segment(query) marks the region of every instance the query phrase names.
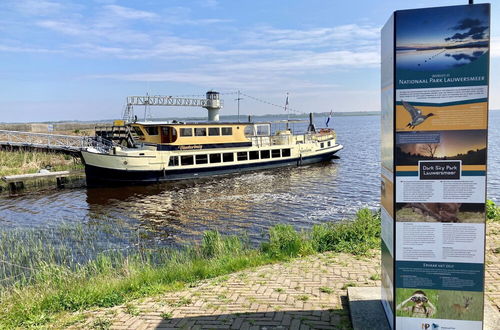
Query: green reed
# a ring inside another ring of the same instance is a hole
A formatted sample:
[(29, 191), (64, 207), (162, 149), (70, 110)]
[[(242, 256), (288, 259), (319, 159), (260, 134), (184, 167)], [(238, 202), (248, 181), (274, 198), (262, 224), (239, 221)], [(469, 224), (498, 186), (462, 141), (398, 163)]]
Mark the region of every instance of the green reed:
[(40, 169), (50, 166), (54, 171), (71, 170), (76, 170), (84, 168), (80, 160), (80, 159), (67, 154), (52, 152), (43, 152), (24, 150), (21, 149), (12, 151), (0, 150), (0, 176), (35, 173)]

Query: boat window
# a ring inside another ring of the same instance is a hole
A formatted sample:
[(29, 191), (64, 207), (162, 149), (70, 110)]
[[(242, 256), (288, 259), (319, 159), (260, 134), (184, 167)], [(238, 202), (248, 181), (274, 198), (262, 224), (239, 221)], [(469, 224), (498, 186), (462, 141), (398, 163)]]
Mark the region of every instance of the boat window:
[(195, 130), (195, 136), (206, 136), (207, 134), (206, 128), (197, 128), (193, 129)]
[(179, 164), (178, 156), (170, 156), (169, 161), (168, 167), (169, 166), (178, 166)]
[(192, 155), (189, 155), (185, 156), (181, 156), (181, 165), (194, 165), (194, 157)]
[(222, 127), (222, 134), (223, 136), (227, 136), (232, 135), (232, 127)]
[(243, 161), (248, 160), (248, 153), (246, 152), (237, 152), (237, 160), (239, 161)]
[(162, 126), (161, 129), (161, 143), (172, 143), (176, 141), (177, 139), (177, 132), (175, 128), (174, 127), (166, 126)]
[(261, 153), (261, 159), (265, 159), (270, 158), (270, 151), (268, 150), (262, 150)]
[(142, 130), (141, 131), (140, 127), (136, 126), (133, 126), (133, 128), (135, 132), (138, 136), (144, 136), (144, 134)]
[(331, 141), (328, 141), (328, 144), (327, 144), (330, 148), (331, 144)]
[(220, 128), (218, 127), (210, 127), (208, 132), (209, 134), (209, 136), (219, 136), (220, 134)]
[(193, 136), (192, 128), (180, 128), (180, 136)]
[(254, 160), (259, 159), (259, 151), (250, 151), (249, 154), (249, 158), (250, 160)]
[(291, 149), (282, 149), (282, 157), (289, 157), (291, 154)]
[(233, 162), (234, 160), (234, 153), (223, 153), (223, 161), (226, 162)]
[(210, 163), (220, 163), (221, 161), (221, 154), (212, 154), (208, 155), (210, 156)]
[(320, 148), (324, 148), (324, 143), (322, 143), (324, 142), (320, 143)]
[(254, 130), (254, 126), (252, 125), (248, 125), (247, 127), (246, 125), (244, 132), (245, 136), (253, 136), (255, 135)]
[(146, 126), (144, 127), (148, 135), (158, 135), (158, 127), (156, 126)]
[(270, 125), (268, 124), (263, 124), (261, 125), (256, 125), (257, 131), (257, 135), (260, 136), (269, 136), (270, 134)]
[(195, 156), (196, 160), (196, 164), (207, 164), (208, 162), (208, 155), (204, 154), (200, 155), (197, 155)]
[(280, 149), (275, 149), (271, 151), (272, 158), (279, 158), (281, 155)]

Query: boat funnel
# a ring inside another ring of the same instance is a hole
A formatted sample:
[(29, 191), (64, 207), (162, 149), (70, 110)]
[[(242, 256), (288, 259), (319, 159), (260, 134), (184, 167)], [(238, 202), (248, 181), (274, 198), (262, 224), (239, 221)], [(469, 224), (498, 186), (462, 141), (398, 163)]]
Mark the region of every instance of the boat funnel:
[(208, 113), (208, 121), (219, 121), (219, 113), (222, 106), (219, 93), (215, 91), (208, 91), (206, 94), (207, 103), (204, 107), (207, 109)]
[(309, 123), (307, 131), (310, 132), (314, 132), (316, 131), (314, 123), (314, 120), (313, 113), (310, 113), (309, 116)]

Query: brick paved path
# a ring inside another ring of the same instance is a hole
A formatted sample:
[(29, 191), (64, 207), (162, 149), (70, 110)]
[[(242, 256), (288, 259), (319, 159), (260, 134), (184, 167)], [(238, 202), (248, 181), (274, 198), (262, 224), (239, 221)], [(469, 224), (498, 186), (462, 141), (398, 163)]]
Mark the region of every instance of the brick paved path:
[[(327, 253), (295, 260), (285, 263), (260, 267), (201, 282), (195, 286), (186, 290), (140, 300), (121, 306), (91, 312), (87, 312), (88, 319), (77, 326), (81, 328), (145, 329), (345, 329), (351, 328), (346, 302), (347, 286), (380, 286), (379, 275), (380, 255), (375, 251), (372, 258), (360, 258), (345, 254)], [(490, 224), (489, 231), (486, 283), (487, 298), (500, 308), (500, 224)]]

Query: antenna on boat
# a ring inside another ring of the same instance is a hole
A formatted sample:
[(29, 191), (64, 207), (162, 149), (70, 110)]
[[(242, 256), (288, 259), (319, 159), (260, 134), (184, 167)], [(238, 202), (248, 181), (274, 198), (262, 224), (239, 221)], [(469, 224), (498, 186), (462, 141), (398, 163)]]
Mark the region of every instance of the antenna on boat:
[(289, 98), (289, 94), (287, 91), (286, 95), (285, 106), (284, 108), (285, 112), (287, 112), (287, 120), (286, 125), (286, 130), (290, 129), (289, 128), (289, 110), (288, 113), (287, 111), (287, 107), (289, 103), (288, 96)]
[(238, 98), (234, 100), (238, 101), (237, 102), (238, 118), (238, 122), (240, 122), (240, 100), (242, 100), (244, 99), (240, 97), (240, 90), (238, 90), (237, 95), (238, 93)]
[(147, 115), (149, 106), (149, 92), (147, 92), (146, 95), (146, 99), (144, 103), (144, 121), (148, 120), (147, 119)]

